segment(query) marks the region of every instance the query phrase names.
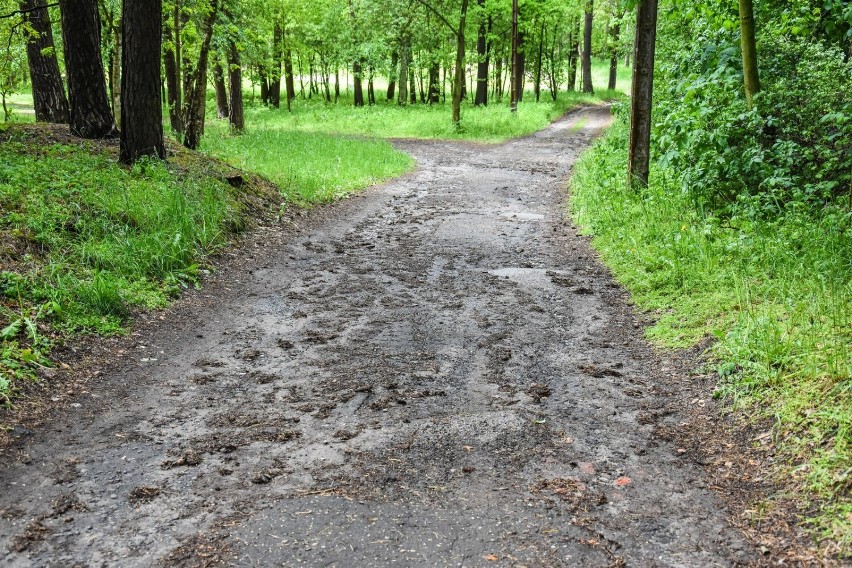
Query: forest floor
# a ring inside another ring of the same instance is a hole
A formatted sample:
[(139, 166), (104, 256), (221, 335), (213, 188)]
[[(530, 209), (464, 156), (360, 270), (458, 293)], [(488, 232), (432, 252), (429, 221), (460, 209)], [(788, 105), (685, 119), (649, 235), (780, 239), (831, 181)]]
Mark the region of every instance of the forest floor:
[(737, 527), (738, 514), (761, 488), (759, 457), (748, 454), (748, 441), (729, 439), (712, 399), (712, 379), (693, 375), (695, 353), (656, 352), (642, 337), (642, 322), (587, 242), (566, 219), (565, 184), (575, 158), (609, 122), (609, 109), (598, 107), (574, 113), (534, 135), (498, 145), (440, 141), (395, 141), (418, 161), (415, 172), (304, 216), (292, 216), (287, 228), (260, 228), (200, 290), (189, 293), (167, 310), (139, 318), (128, 337), (98, 341), (65, 356), (75, 393), (39, 428), (16, 427), (0, 458), (0, 563), (6, 566), (202, 566), (221, 565), (334, 566), (695, 566), (808, 562), (792, 536), (774, 527), (761, 536)]

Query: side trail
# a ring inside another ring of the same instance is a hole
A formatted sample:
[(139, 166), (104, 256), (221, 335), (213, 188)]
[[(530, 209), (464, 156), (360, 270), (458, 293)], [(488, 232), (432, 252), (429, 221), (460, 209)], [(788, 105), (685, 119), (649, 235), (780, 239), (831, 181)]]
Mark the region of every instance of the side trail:
[(418, 160), (416, 172), (338, 204), (303, 228), (258, 248), (244, 270), (228, 269), (203, 291), (179, 302), (159, 324), (140, 331), (107, 371), (48, 427), (5, 451), (0, 473), (0, 564), (6, 566), (594, 566), (727, 566), (754, 561), (752, 549), (731, 526), (720, 499), (708, 488), (704, 471), (674, 445), (667, 433), (686, 419), (675, 409), (689, 378), (649, 348), (623, 293), (565, 217), (565, 185), (575, 158), (609, 122), (608, 108), (577, 111), (535, 135), (495, 146), (450, 142), (401, 141), (396, 144)]

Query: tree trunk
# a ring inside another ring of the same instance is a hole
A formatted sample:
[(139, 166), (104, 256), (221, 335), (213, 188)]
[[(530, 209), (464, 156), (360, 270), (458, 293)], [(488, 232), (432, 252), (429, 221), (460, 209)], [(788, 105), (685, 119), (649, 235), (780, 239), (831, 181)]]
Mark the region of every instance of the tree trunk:
[(32, 29), (32, 33), (26, 34), (28, 63), (32, 86), (34, 108), (37, 122), (69, 123), (69, 108), (55, 51), (49, 14), (44, 0), (21, 0), (20, 8), (24, 13), (25, 20)]
[(501, 51), (496, 58), (495, 62), (494, 81), (494, 94), (497, 99), (502, 99), (503, 93), (502, 83), (503, 75), (503, 61), (502, 46)]
[(165, 151), (162, 120), (161, 66), (160, 61), (162, 45), (162, 0), (149, 0), (144, 2), (136, 0), (124, 0), (123, 5), (122, 29), (123, 47), (121, 83), (121, 110), (120, 161), (127, 164), (135, 162), (142, 156), (152, 156), (165, 159)]
[(272, 66), (271, 73), (269, 77), (269, 102), (273, 108), (280, 108), (282, 47), (283, 33), (280, 23), (276, 22), (274, 27), (273, 36), (272, 59)]
[(637, 6), (637, 13), (634, 50), (634, 63), (631, 92), (631, 114), (628, 165), (628, 185), (632, 188), (647, 186), (649, 175), (651, 117), (652, 109), (654, 64), (657, 10), (657, 0), (644, 0)]
[(463, 96), (463, 92), (465, 76), (464, 71), (465, 43), (465, 32), (466, 18), (468, 6), (468, 0), (462, 0), (461, 5), (458, 29), (457, 30), (457, 44), (455, 66), (455, 74), (453, 86), (452, 117), (452, 122), (457, 128), (460, 127), (461, 115), (461, 103)]
[[(489, 70), (488, 47), (487, 35), (490, 31), (491, 18), (488, 18), (488, 27), (486, 27), (486, 20), (481, 16), (480, 24), (478, 28), (477, 47), (477, 56), (478, 60), (476, 86), (476, 91), (474, 103), (477, 106), (483, 106), (487, 105), (488, 93), (488, 74)], [(485, 0), (476, 0), (480, 9), (484, 11)]]
[(373, 76), (373, 70), (370, 66), (368, 76), (368, 103), (370, 106), (375, 105), (375, 96)]
[(112, 109), (115, 117), (118, 118), (116, 126), (120, 128), (123, 123), (123, 110), (121, 102), (123, 89), (121, 75), (124, 62), (122, 52), (123, 54), (123, 16), (122, 21), (118, 23), (113, 30), (112, 39), (113, 44), (112, 49), (110, 79), (110, 83), (112, 87), (111, 98)]
[(208, 59), (214, 24), (218, 11), (218, 0), (210, 0), (210, 11), (204, 23), (203, 37), (199, 52), (199, 59), (196, 67), (192, 73), (187, 73), (186, 83), (190, 86), (185, 92), (185, 100), (184, 123), (185, 127), (184, 146), (190, 149), (197, 149), (203, 130), (206, 93)]
[(336, 104), (340, 97), (340, 83), (339, 70), (335, 62), (335, 88), (334, 103)]
[(415, 71), (413, 66), (409, 64), (408, 72), (409, 70), (409, 100), (410, 104), (417, 104), (417, 88), (416, 84)]
[(96, 139), (115, 136), (117, 133), (107, 94), (105, 77), (100, 48), (100, 24), (96, 0), (60, 0), (61, 19), (64, 40), (65, 64), (68, 82), (70, 109), (70, 127), (72, 134), (84, 138)]
[(266, 70), (262, 67), (258, 67), (258, 75), (260, 87), (260, 98), (263, 105), (269, 105), (269, 83), (267, 77)]
[(224, 72), (221, 65), (218, 56), (213, 64), (214, 88), (215, 88), (217, 109), (217, 118), (221, 119), (225, 119), (229, 117), (229, 106), (227, 88), (224, 76)]
[(511, 55), (510, 53), (511, 65), (510, 98), (510, 106), (511, 112), (516, 112), (519, 100), (517, 95), (519, 82), (518, 67), (518, 53), (519, 41), (518, 18), (518, 0), (513, 0), (512, 15), (512, 26)]
[(516, 87), (518, 92), (516, 94), (518, 102), (522, 102), (524, 94), (526, 81), (525, 70), (525, 33), (519, 29), (518, 38), (518, 47), (517, 60), (518, 74)]
[(356, 59), (353, 63), (354, 98), (354, 106), (359, 107), (363, 107), (364, 103), (363, 90), (361, 72), (362, 72), (360, 59)]
[(395, 97), (397, 75), (399, 59), (398, 52), (394, 51), (392, 54), (390, 67), (389, 80), (386, 97), (386, 100), (393, 101)]
[(741, 27), (741, 39), (745, 96), (750, 107), (753, 95), (760, 91), (760, 86), (758, 72), (758, 67), (756, 49), (755, 28), (753, 12), (752, 0), (739, 0), (739, 12)]
[(543, 22), (540, 32), (540, 40), (538, 48), (534, 81), (534, 91), (536, 102), (540, 102), (540, 100), (542, 65), (544, 42), (544, 38), (546, 27)]
[(176, 43), (174, 36), (174, 32), (171, 27), (165, 25), (164, 36), (164, 40), (167, 46), (164, 52), (164, 64), (166, 76), (167, 94), (168, 96), (167, 101), (169, 109), (170, 122), (172, 130), (177, 133), (182, 132), (183, 128), (181, 117), (181, 99), (179, 74), (175, 49)]
[(410, 39), (406, 35), (401, 43), (398, 98), (398, 105), (402, 106), (406, 106), (408, 101), (408, 88), (407, 79), (410, 61)]
[(568, 81), (568, 91), (576, 91), (577, 81), (578, 62), (579, 50), (580, 22), (579, 17), (573, 22), (569, 43), (569, 58)]
[[(285, 78), (285, 87), (288, 106), (288, 111), (291, 107), (291, 103), (296, 97), (293, 73), (292, 54), (290, 49), (288, 46), (285, 50), (284, 62)], [(282, 40), (284, 37), (282, 31)]]
[(582, 89), (583, 93), (593, 93), (594, 91), (592, 83), (591, 70), (592, 27), (593, 23), (593, 0), (588, 0), (585, 10), (585, 18), (582, 62), (583, 82)]
[(245, 130), (242, 87), (242, 72), (239, 54), (235, 41), (230, 38), (228, 48), (229, 85), (230, 89), (229, 122), (232, 132), (241, 133)]
[(439, 87), (440, 79), (440, 63), (434, 59), (430, 65), (429, 71), (428, 102), (431, 105), (440, 103), (440, 91)]
[(620, 24), (615, 24), (612, 30), (612, 43), (610, 53), (610, 60), (608, 88), (610, 90), (616, 89), (617, 77), (618, 55), (618, 45), (620, 37)]

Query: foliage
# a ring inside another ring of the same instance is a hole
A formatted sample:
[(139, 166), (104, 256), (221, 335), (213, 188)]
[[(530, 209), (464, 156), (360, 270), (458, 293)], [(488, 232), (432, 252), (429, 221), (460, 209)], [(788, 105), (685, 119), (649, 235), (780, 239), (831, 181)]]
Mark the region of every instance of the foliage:
[(776, 440), (789, 460), (783, 472), (801, 483), (817, 511), (809, 521), (822, 537), (836, 541), (848, 551), (852, 546), (850, 489), (852, 422), (852, 212), (837, 203), (818, 208), (790, 207), (775, 216), (725, 217), (699, 208), (690, 193), (677, 190), (682, 181), (673, 170), (657, 166), (650, 185), (642, 194), (625, 190), (626, 126), (621, 122), (577, 163), (572, 184), (572, 213), (620, 281), (630, 290), (638, 306), (653, 313), (658, 320), (647, 332), (650, 338), (664, 345), (678, 347), (692, 346), (708, 335), (717, 339), (713, 351), (721, 379), (716, 393), (755, 418), (765, 417), (774, 420)]

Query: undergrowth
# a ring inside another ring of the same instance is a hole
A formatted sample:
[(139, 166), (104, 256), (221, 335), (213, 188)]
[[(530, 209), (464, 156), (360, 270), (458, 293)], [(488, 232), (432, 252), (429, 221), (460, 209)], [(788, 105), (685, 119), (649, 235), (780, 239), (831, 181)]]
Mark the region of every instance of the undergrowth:
[(669, 170), (653, 169), (651, 185), (642, 192), (627, 191), (625, 172), (627, 136), (625, 123), (619, 120), (609, 133), (578, 161), (572, 183), (571, 212), (617, 277), (631, 292), (637, 306), (655, 315), (656, 323), (646, 331), (650, 338), (661, 345), (686, 348), (711, 335), (717, 339), (711, 351), (719, 370), (718, 396), (755, 420), (770, 418), (774, 423), (774, 438), (786, 461), (780, 474), (797, 479), (814, 511), (806, 521), (821, 538), (836, 542), (848, 554), (852, 549), (852, 360), (852, 212), (841, 203), (814, 209), (791, 206), (775, 217), (732, 215), (722, 218), (702, 209), (681, 187), (681, 181)]
[(131, 169), (118, 166), (114, 154), (87, 144), (51, 144), (27, 139), (30, 131), (13, 128), (5, 132), (0, 147), (0, 342), (0, 402), (9, 402), (23, 380), (34, 378), (39, 367), (49, 365), (47, 355), (53, 342), (72, 333), (119, 334), (131, 309), (163, 306), (182, 288), (196, 284), (208, 256), (227, 242), (232, 233), (242, 228), (244, 221), (228, 184), (207, 172), (150, 161), (141, 162)]

